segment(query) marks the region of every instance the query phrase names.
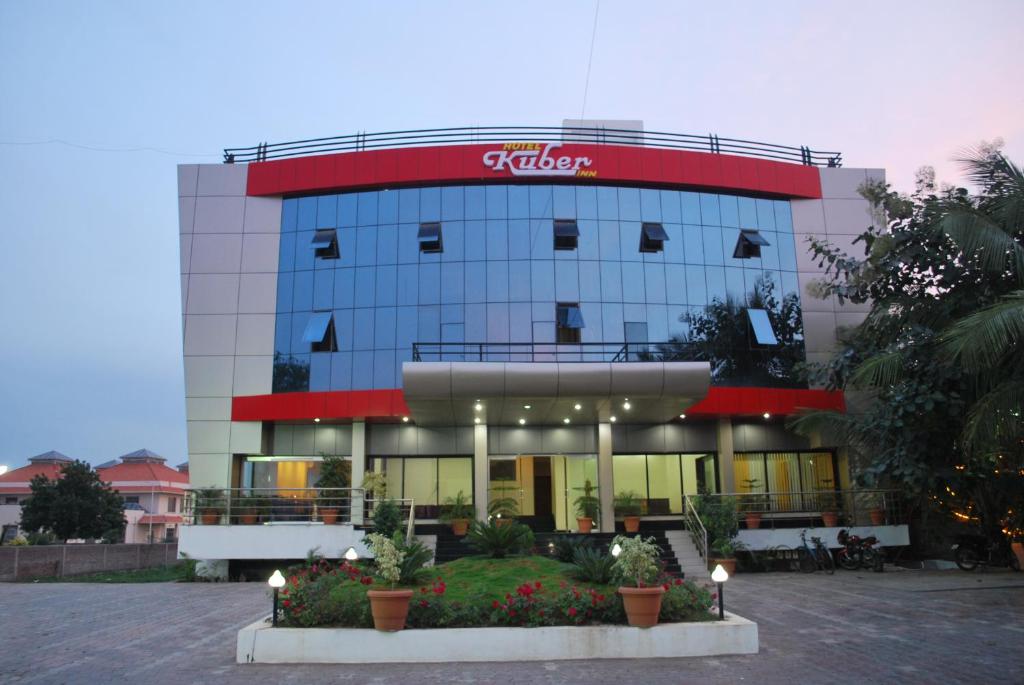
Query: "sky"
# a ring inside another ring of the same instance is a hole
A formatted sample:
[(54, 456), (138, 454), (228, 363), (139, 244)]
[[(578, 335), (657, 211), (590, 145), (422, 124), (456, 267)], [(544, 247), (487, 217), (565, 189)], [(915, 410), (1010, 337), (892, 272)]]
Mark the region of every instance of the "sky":
[(222, 148), (371, 131), (475, 125), (559, 125), (564, 118), (642, 119), (649, 130), (720, 135), (841, 152), (846, 166), (885, 168), (895, 189), (911, 190), (916, 168), (933, 164), (940, 181), (959, 181), (956, 153), (983, 140), (1004, 139), (1007, 156), (1024, 163), (1024, 51), (1019, 50), (1024, 2), (674, 2), (602, 1), (588, 0), (525, 2), (69, 2), (0, 0), (0, 464), (22, 465), (29, 456), (53, 449), (96, 464), (145, 446), (176, 464), (186, 460), (176, 180), (176, 164), (220, 161)]

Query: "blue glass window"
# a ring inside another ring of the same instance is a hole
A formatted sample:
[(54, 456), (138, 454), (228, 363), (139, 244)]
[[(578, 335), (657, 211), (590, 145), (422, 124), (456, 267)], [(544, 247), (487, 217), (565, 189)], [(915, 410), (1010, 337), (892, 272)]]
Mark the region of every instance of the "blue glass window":
[(644, 222), (641, 228), (640, 251), (650, 253), (663, 251), (663, 244), (669, 237), (660, 223), (656, 223)]
[(746, 309), (747, 316), (755, 337), (757, 344), (767, 346), (775, 346), (779, 344), (766, 310), (751, 308)]
[(333, 229), (322, 229), (314, 232), (311, 245), (315, 252), (315, 257), (323, 259), (339, 259), (339, 252), (336, 231)]
[(419, 229), (417, 237), (420, 247), (420, 251), (424, 253), (439, 253), (443, 251), (441, 224), (436, 222), (430, 222), (428, 223), (421, 223)]
[(336, 351), (337, 347), (334, 337), (332, 321), (333, 315), (332, 311), (313, 312), (309, 318), (303, 334), (302, 341), (311, 344), (311, 351)]
[(739, 259), (760, 258), (761, 254), (761, 247), (771, 245), (757, 230), (742, 229), (739, 234), (733, 253), (733, 258)]
[(581, 310), (578, 304), (560, 304), (556, 308), (556, 321), (559, 326), (569, 328), (583, 328), (585, 325)]
[(554, 249), (566, 251), (576, 250), (578, 246), (578, 240), (580, 233), (576, 220), (570, 219), (564, 220), (556, 218), (553, 223)]

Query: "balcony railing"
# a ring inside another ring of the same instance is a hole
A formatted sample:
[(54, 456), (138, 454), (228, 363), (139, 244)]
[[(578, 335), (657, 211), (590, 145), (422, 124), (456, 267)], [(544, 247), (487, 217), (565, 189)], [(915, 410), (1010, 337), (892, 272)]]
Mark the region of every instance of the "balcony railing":
[(695, 151), (770, 159), (807, 165), (837, 167), (842, 165), (842, 153), (813, 150), (806, 146), (791, 146), (723, 137), (713, 134), (685, 134), (598, 127), (522, 126), (492, 126), (488, 127), (463, 127), (363, 133), (279, 143), (262, 143), (249, 147), (224, 149), (224, 163), (257, 162), (290, 157), (363, 150), (425, 146), (520, 142), (541, 143), (586, 143), (636, 146)]
[(876, 489), (860, 490), (823, 490), (756, 493), (707, 494), (699, 496), (714, 499), (729, 497), (735, 499), (738, 521), (743, 522), (748, 514), (761, 514), (760, 528), (768, 529), (820, 525), (824, 514), (833, 513), (838, 516), (838, 526), (895, 525), (904, 522), (902, 491)]
[[(307, 523), (371, 525), (376, 502), (361, 489), (353, 488), (224, 488), (224, 489), (191, 490), (184, 499), (183, 518), (186, 525), (265, 525)], [(404, 519), (412, 520), (415, 508), (413, 499), (395, 499)]]

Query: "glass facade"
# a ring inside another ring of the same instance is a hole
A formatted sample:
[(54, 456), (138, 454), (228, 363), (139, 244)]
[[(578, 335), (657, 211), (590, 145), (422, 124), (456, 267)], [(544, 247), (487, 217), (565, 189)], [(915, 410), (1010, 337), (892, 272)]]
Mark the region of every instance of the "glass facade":
[(426, 518), (437, 518), (439, 505), (443, 505), (448, 498), (454, 498), (461, 492), (469, 503), (473, 501), (473, 470), (471, 457), (373, 457), (370, 469), (385, 475), (388, 496), (398, 499), (412, 499), (418, 516)]
[[(635, 188), (558, 185), (491, 185), (413, 188), (286, 199), (283, 204), (275, 341), (274, 392), (400, 388), (402, 362), (411, 360), (413, 342), (554, 343), (557, 335), (557, 303), (578, 303), (583, 326), (579, 336), (583, 343), (660, 342), (687, 331), (686, 317), (700, 314), (713, 299), (745, 302), (760, 278), (770, 280), (778, 296), (798, 294), (796, 255), (789, 202), (718, 194)], [(766, 240), (758, 258), (733, 258), (741, 229), (755, 229)], [(329, 313), (335, 346), (321, 344), (315, 353), (306, 333), (311, 320)], [(575, 220), (579, 232), (575, 249), (555, 249), (554, 220)], [(667, 238), (659, 252), (640, 251), (643, 223), (660, 223)], [(440, 222), (443, 252), (422, 251), (419, 237), (421, 223)], [(316, 234), (334, 228), (338, 258), (317, 256)]]
[(717, 488), (714, 480), (715, 454), (617, 454), (612, 456), (613, 478), (616, 497), (630, 492), (641, 500), (642, 515), (656, 515), (679, 514), (683, 512), (683, 499), (685, 495), (695, 495), (701, 492), (715, 492)]

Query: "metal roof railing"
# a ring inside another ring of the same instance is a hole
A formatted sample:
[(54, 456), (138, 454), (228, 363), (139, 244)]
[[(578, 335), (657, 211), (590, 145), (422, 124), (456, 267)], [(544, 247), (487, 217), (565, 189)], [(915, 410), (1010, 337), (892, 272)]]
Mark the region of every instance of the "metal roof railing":
[(695, 151), (761, 158), (817, 166), (841, 167), (842, 153), (814, 150), (806, 146), (788, 146), (719, 136), (715, 134), (683, 134), (599, 127), (524, 126), (486, 126), (412, 130), (371, 133), (362, 132), (348, 135), (274, 143), (263, 142), (251, 147), (228, 148), (224, 149), (224, 163), (259, 162), (275, 159), (340, 152), (423, 146), (521, 142), (548, 143), (583, 143), (621, 145)]

